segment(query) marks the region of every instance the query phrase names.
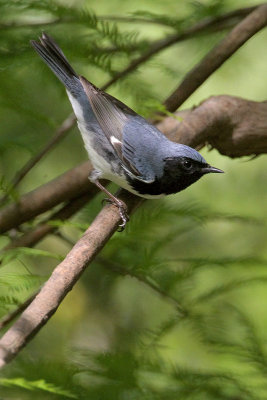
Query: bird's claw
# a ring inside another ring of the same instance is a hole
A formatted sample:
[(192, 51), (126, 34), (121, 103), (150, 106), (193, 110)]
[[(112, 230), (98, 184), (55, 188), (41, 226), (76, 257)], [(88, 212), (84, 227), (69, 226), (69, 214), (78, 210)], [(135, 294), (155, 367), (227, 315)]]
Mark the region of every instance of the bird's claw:
[(104, 198), (102, 201), (102, 206), (104, 202), (106, 202), (115, 205), (119, 210), (120, 217), (122, 221), (122, 222), (119, 226), (118, 232), (122, 232), (125, 228), (126, 225), (129, 220), (129, 216), (127, 213), (127, 208), (126, 204), (122, 201), (118, 199), (117, 198), (115, 202), (113, 199), (108, 198)]
[(119, 226), (119, 227), (118, 231), (121, 232), (125, 229), (126, 224), (129, 220), (129, 215), (127, 213), (127, 208), (125, 204), (126, 203), (120, 202), (120, 205), (116, 205), (118, 206), (120, 215), (122, 222)]

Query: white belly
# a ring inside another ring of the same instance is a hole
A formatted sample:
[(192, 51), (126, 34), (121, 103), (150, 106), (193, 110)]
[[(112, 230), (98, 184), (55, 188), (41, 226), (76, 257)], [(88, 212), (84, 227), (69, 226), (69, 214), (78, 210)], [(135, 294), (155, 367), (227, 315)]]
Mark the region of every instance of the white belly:
[(93, 166), (96, 170), (101, 171), (101, 178), (109, 180), (113, 182), (119, 186), (136, 195), (148, 199), (154, 199), (164, 197), (164, 194), (158, 195), (141, 195), (132, 188), (129, 184), (124, 175), (122, 176), (113, 173), (110, 164), (102, 157), (95, 151), (91, 144), (91, 135), (94, 135), (94, 132), (88, 132), (82, 124), (78, 123), (78, 126), (83, 138), (83, 140), (91, 162)]

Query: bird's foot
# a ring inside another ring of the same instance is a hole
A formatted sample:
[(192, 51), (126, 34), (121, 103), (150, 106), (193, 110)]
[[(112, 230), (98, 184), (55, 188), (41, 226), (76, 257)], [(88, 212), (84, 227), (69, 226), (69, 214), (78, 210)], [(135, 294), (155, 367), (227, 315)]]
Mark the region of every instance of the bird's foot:
[(105, 202), (115, 205), (119, 210), (121, 221), (122, 219), (122, 223), (119, 226), (118, 232), (122, 232), (125, 228), (126, 225), (129, 220), (129, 216), (127, 212), (127, 207), (125, 203), (119, 199), (114, 196), (114, 198), (105, 198), (102, 200), (102, 204)]
[(101, 171), (95, 170), (93, 170), (89, 176), (89, 180), (96, 185), (99, 189), (105, 193), (105, 194), (109, 197), (102, 200), (102, 205), (104, 201), (113, 204), (119, 209), (119, 211), (122, 222), (119, 226), (118, 232), (119, 231), (123, 231), (125, 227), (127, 222), (129, 221), (129, 217), (127, 213), (127, 207), (125, 203), (116, 197), (111, 193), (100, 183), (98, 179), (101, 175)]

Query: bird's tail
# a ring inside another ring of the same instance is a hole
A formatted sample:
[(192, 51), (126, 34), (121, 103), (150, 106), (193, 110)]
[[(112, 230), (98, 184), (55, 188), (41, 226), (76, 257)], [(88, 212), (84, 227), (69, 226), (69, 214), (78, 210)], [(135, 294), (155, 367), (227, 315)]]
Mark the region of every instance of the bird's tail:
[(51, 37), (45, 33), (42, 33), (42, 36), (39, 38), (40, 42), (32, 40), (31, 44), (36, 51), (44, 61), (71, 93), (75, 92), (78, 84), (80, 84), (78, 76), (69, 63), (61, 49)]

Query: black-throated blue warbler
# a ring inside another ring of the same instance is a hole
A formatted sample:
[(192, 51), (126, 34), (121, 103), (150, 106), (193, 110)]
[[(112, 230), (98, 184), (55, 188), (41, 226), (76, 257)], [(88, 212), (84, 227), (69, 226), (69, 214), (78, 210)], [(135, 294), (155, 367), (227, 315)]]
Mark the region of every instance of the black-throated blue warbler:
[(94, 169), (88, 178), (108, 195), (111, 200), (119, 209), (122, 221), (121, 225), (123, 229), (127, 221), (127, 213), (124, 204), (100, 184), (99, 179), (104, 178), (114, 182), (123, 188), (139, 196), (150, 199), (178, 192), (186, 188), (207, 173), (219, 173), (223, 171), (209, 165), (201, 155), (194, 149), (185, 145), (175, 143), (167, 139), (157, 128), (150, 124), (143, 118), (117, 99), (97, 88), (85, 78), (76, 74), (60, 48), (51, 37), (44, 32), (38, 41), (31, 41), (32, 46), (65, 86), (71, 103), (88, 153)]

